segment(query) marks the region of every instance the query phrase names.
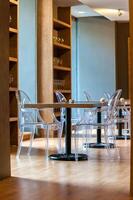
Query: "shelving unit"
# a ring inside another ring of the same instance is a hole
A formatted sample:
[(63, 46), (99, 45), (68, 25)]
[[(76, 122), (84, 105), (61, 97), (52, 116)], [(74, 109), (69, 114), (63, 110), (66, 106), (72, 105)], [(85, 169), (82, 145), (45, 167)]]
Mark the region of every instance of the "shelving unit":
[(9, 118), (10, 126), (10, 137), (11, 145), (18, 145), (18, 111), (16, 98), (16, 94), (15, 94), (18, 89), (18, 11), (19, 1), (15, 0), (9, 0), (10, 8), (9, 6), (10, 11), (9, 20), (9, 94), (10, 112)]
[[(53, 80), (53, 99), (55, 103), (57, 101), (55, 96), (54, 94), (57, 90), (63, 93), (67, 99), (68, 101), (71, 97), (71, 14), (70, 7), (60, 7), (60, 5), (56, 3), (58, 1), (54, 0), (53, 1)], [(57, 117), (58, 115), (59, 117), (59, 112), (57, 109), (55, 113)]]

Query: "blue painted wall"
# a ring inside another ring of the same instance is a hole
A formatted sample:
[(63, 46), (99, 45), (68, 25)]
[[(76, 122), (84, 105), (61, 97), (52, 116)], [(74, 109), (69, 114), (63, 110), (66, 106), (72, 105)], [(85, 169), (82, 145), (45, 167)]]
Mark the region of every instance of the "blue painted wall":
[(75, 20), (73, 20), (72, 23), (72, 97), (74, 97), (74, 99), (77, 99), (77, 73), (76, 75), (77, 69), (77, 24)]
[[(76, 62), (77, 68), (74, 68), (73, 77), (76, 75), (77, 77), (76, 87), (72, 89), (77, 91), (77, 97), (73, 95), (73, 98), (78, 98), (76, 99), (80, 100), (86, 99), (83, 94), (83, 91), (86, 90), (90, 93), (93, 99), (98, 99), (103, 96), (104, 91), (108, 91), (112, 94), (115, 89), (115, 34), (115, 26), (114, 22), (111, 22), (103, 18), (90, 18), (82, 18), (78, 19), (77, 24), (77, 64)], [(74, 44), (76, 39), (73, 35), (73, 42)], [(72, 57), (73, 63), (75, 59), (72, 55)], [(75, 28), (75, 26), (72, 27)]]
[(36, 63), (36, 46), (37, 48), (36, 41), (36, 0), (21, 0), (20, 3), (19, 29), (20, 33), (19, 31), (19, 88), (23, 90), (28, 93), (30, 97), (33, 102), (36, 102), (36, 95), (37, 75), (36, 71), (37, 67)]

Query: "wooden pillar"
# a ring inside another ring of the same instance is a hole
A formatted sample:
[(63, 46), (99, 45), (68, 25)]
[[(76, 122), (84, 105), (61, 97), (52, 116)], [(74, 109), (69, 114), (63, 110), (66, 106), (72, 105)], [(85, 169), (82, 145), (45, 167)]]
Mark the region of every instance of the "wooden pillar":
[[(37, 71), (38, 75), (37, 76), (38, 82), (37, 86), (38, 96), (38, 102), (47, 103), (52, 103), (53, 101), (53, 0), (38, 0), (37, 3), (37, 51)], [(48, 113), (46, 111), (43, 115), (44, 119), (46, 120), (50, 120), (50, 117)]]
[(0, 0), (0, 179), (10, 176), (10, 151), (9, 132), (9, 82), (8, 84), (9, 80), (9, 0)]
[(130, 90), (131, 106), (131, 162), (130, 166), (131, 164), (130, 173), (130, 192), (133, 197), (133, 137), (132, 133), (133, 127), (133, 1), (131, 0), (129, 0), (130, 17), (130, 63), (131, 61), (130, 66)]

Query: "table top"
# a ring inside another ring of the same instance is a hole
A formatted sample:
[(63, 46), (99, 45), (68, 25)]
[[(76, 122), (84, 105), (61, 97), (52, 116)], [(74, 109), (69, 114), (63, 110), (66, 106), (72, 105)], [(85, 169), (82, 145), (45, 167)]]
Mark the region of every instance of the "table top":
[(79, 101), (77, 102), (71, 103), (67, 102), (53, 103), (43, 103), (29, 104), (25, 104), (24, 107), (27, 108), (35, 108), (39, 109), (50, 108), (89, 108), (100, 107), (105, 106), (105, 103), (100, 103), (100, 101), (88, 101), (90, 102), (84, 101)]
[[(45, 109), (46, 108), (87, 108), (102, 107), (107, 105), (107, 102), (100, 103), (102, 102), (98, 101), (77, 101), (76, 103), (76, 101), (73, 103), (69, 102), (65, 102), (49, 103), (41, 103), (29, 104), (25, 104), (24, 107), (27, 108)], [(122, 105), (130, 106), (130, 102), (131, 101), (127, 100), (123, 102), (121, 101), (119, 101), (118, 106), (124, 106)]]

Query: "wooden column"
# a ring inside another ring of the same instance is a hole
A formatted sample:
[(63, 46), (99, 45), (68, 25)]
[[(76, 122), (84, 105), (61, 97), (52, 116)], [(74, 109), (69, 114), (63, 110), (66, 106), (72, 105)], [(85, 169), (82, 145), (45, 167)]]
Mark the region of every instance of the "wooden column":
[(131, 106), (131, 111), (132, 109), (131, 114), (131, 166), (130, 173), (131, 171), (130, 178), (130, 190), (132, 197), (133, 195), (133, 137), (132, 133), (133, 127), (133, 1), (131, 0), (129, 0), (130, 16), (130, 63), (131, 61), (130, 65), (131, 63), (130, 68), (130, 90)]
[[(38, 102), (48, 103), (52, 103), (53, 101), (53, 0), (38, 0), (37, 3), (37, 26), (38, 24), (37, 31), (37, 63), (38, 83), (37, 90), (38, 92)], [(43, 115), (46, 120), (49, 120), (49, 116), (45, 111), (44, 115)]]
[(10, 151), (9, 132), (9, 83), (8, 85), (9, 77), (9, 0), (0, 0), (0, 179), (10, 176)]

